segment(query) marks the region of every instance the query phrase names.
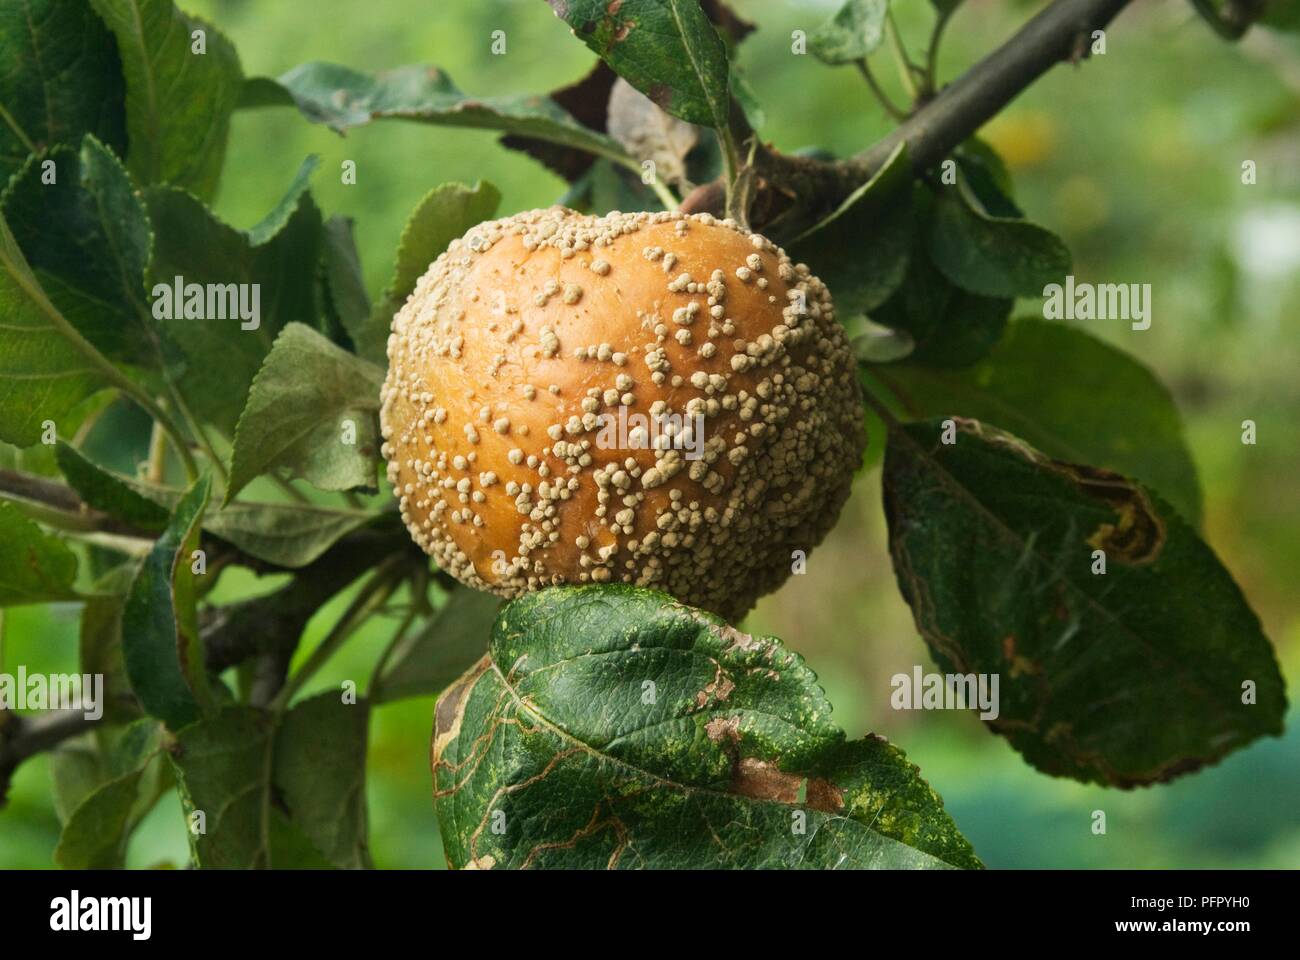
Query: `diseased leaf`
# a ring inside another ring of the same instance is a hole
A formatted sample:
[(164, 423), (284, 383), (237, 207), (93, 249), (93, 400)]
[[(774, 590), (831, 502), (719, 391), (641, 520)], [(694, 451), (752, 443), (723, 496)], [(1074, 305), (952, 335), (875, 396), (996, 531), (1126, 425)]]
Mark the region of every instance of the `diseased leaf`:
[(437, 695), (482, 656), (491, 634), (491, 629), (501, 605), (501, 599), (488, 593), (461, 586), (454, 589), (444, 605), (431, 620), (394, 651), (378, 683), (369, 692), (370, 699), (377, 704), (413, 697)]
[(724, 43), (697, 0), (624, 0), (620, 3), (609, 3), (604, 0), (548, 0), (557, 16), (571, 27), (574, 35), (602, 58), (611, 68), (668, 113), (690, 123), (722, 129), (727, 126), (730, 104), (728, 59)]
[(446, 183), (432, 189), (419, 202), (408, 219), (400, 238), (392, 280), (373, 310), (367, 329), (354, 338), (360, 355), (386, 366), (386, 346), (393, 315), (401, 308), (414, 289), (419, 278), (452, 241), (464, 235), (471, 227), (494, 216), (501, 194), (492, 184), (481, 181), (472, 187), (457, 183)]
[[(169, 183), (209, 200), (215, 193), (224, 159), (230, 116), (239, 97), (243, 74), (233, 45), (211, 25), (180, 12), (170, 0), (90, 0), (116, 38), (126, 81), (127, 161), (132, 174), (141, 184)], [(195, 31), (202, 32), (203, 52), (196, 52)]]
[[(548, 98), (584, 127), (598, 134), (604, 134), (607, 129), (607, 115), (610, 93), (617, 76), (604, 61), (598, 60), (592, 69), (578, 81), (549, 93)], [(544, 139), (516, 134), (505, 134), (500, 141), (507, 148), (524, 151), (571, 183), (576, 180), (590, 168), (596, 157), (592, 152), (573, 146)]]
[(84, 0), (25, 0), (0, 6), (0, 104), (5, 121), (0, 123), (0, 182), (8, 181), (30, 155), (60, 144), (77, 144), (88, 132), (108, 144), (120, 156), (126, 151), (125, 94), (121, 65), (113, 38)]
[(52, 319), (58, 313), (25, 260), (4, 216), (0, 211), (0, 440), (25, 448), (39, 442), (48, 420), (56, 425), (82, 401), (103, 386), (101, 374), (89, 365), (85, 355), (64, 336)]
[(44, 531), (11, 502), (0, 499), (0, 607), (69, 600), (76, 597), (73, 587), (77, 570), (77, 556), (57, 537)]
[[(197, 198), (171, 187), (149, 188), (144, 195), (156, 235), (148, 276), (161, 326), (183, 355), (186, 366), (175, 384), (197, 416), (232, 436), (254, 378), (280, 329), (294, 320), (314, 327), (320, 314), (316, 274), (322, 243), (321, 214), (307, 192), (307, 183), (319, 160), (313, 156), (305, 161), (285, 197), (263, 221), (247, 231), (237, 231), (216, 218)], [(187, 294), (174, 295), (178, 276), (185, 288), (195, 283), (222, 295), (208, 297), (224, 316), (187, 317), (183, 309)], [(242, 291), (257, 300), (243, 303), (246, 313), (258, 315), (245, 319), (230, 307), (230, 290)], [(170, 297), (172, 310), (159, 309), (158, 297)]]
[(828, 64), (839, 65), (864, 59), (877, 49), (883, 41), (885, 22), (889, 7), (888, 0), (847, 0), (834, 15), (815, 30), (808, 38), (808, 49), (819, 59)]
[(934, 219), (929, 233), (929, 249), (935, 265), (952, 282), (970, 292), (991, 297), (1040, 297), (1046, 284), (1060, 281), (1071, 269), (1070, 253), (1061, 240), (1049, 231), (1026, 220), (992, 215), (983, 208), (964, 176), (959, 176), (955, 185), (937, 188)]
[(900, 144), (881, 169), (866, 183), (853, 192), (833, 214), (789, 243), (790, 257), (806, 264), (828, 285), (834, 297), (837, 314), (844, 316), (870, 311), (886, 300), (902, 281), (907, 268), (912, 235), (912, 175), (904, 144)]
[(682, 606), (663, 594), (623, 586), (554, 588), (523, 596), (505, 607), (495, 625), (488, 655), (444, 693), (437, 705), (433, 754), (436, 802), (445, 850), (454, 867), (975, 867), (980, 864), (943, 809), (942, 803), (898, 750), (877, 737), (849, 743), (830, 719), (831, 708), (810, 670), (774, 638), (746, 636), (710, 615)]
[(669, 115), (620, 77), (613, 87), (610, 95), (608, 125), (609, 133), (639, 162), (653, 162), (655, 176), (665, 183), (677, 184), (686, 179), (686, 158), (699, 138), (699, 128)]
[(195, 578), (191, 554), (197, 548), (201, 516), (209, 500), (210, 480), (206, 474), (200, 477), (179, 501), (168, 526), (141, 565), (130, 590), (123, 615), (122, 626), (124, 663), (131, 685), (143, 708), (175, 730), (197, 719), (209, 699), (195, 605)]
[(236, 429), (226, 499), (227, 503), (252, 479), (279, 466), (324, 490), (375, 489), (379, 446), (377, 417), (384, 370), (334, 345), (322, 335), (302, 324), (291, 323), (281, 331), (250, 389), (248, 401)]
[[(183, 804), (191, 824), (201, 812), (205, 831), (189, 833), (194, 865), (216, 869), (303, 868), (368, 865), (364, 841), (365, 809), (362, 783), (367, 705), (338, 705), (327, 711), (322, 697), (299, 704), (285, 717), (278, 732), (270, 715), (248, 707), (229, 707), (177, 733), (178, 749), (171, 755)], [(331, 861), (317, 844), (330, 847)]]
[(543, 96), (470, 97), (458, 89), (444, 70), (428, 65), (408, 65), (372, 75), (336, 64), (311, 62), (299, 65), (275, 80), (260, 78), (250, 81), (240, 105), (247, 107), (296, 105), (306, 118), (339, 132), (380, 119), (395, 118), (440, 125), (499, 130), (617, 159), (625, 156), (614, 140), (581, 124), (553, 99)]
[(1183, 434), (1181, 417), (1169, 391), (1138, 360), (1075, 327), (1025, 317), (1012, 323), (1001, 343), (982, 362), (963, 370), (938, 370), (910, 362), (869, 370), (870, 376), (886, 384), (900, 400), (905, 414), (914, 418), (956, 415), (997, 423), (1051, 456), (1074, 463), (1087, 463), (1136, 478), (1161, 493), (1189, 522), (1200, 523), (1201, 497), (1195, 466)]
[[(953, 418), (955, 443), (942, 443), (943, 422), (935, 420), (907, 425), (890, 435), (884, 466), (884, 503), (898, 584), (935, 659), (945, 672), (999, 676), (998, 717), (987, 722), (1041, 771), (1088, 782), (1127, 787), (1164, 781), (1219, 759), (1263, 734), (1280, 734), (1286, 703), (1283, 683), (1271, 646), (1236, 583), (1211, 551), (1161, 497), (1139, 484), (1108, 471), (1050, 459), (1016, 437), (974, 420)], [(1103, 551), (1106, 572), (1098, 572), (1096, 551)]]
[[(104, 145), (88, 135), (81, 145), (57, 147), (45, 157), (33, 156), (6, 188), (3, 197), (4, 214), (23, 253), (50, 298), (74, 327), (102, 353), (123, 363), (141, 367), (158, 367), (164, 355), (148, 316), (143, 278), (151, 241), (147, 213), (123, 165)], [(42, 183), (42, 161), (54, 161), (57, 179), (53, 184)]]

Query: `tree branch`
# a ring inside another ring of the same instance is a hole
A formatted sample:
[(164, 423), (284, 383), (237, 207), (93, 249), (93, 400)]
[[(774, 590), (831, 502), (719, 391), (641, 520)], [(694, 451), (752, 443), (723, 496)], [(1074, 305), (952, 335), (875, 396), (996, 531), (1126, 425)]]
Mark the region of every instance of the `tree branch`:
[(60, 743), (93, 727), (99, 720), (88, 719), (83, 711), (53, 711), (33, 716), (23, 716), (8, 710), (0, 710), (0, 807), (4, 806), (13, 773), (22, 762), (35, 754), (52, 749)]
[[(756, 161), (757, 183), (749, 219), (754, 228), (786, 241), (828, 216), (851, 192), (874, 175), (900, 142), (906, 142), (912, 167), (919, 173), (941, 160), (1053, 65), (1065, 61), (1076, 62), (1088, 54), (1092, 31), (1104, 28), (1131, 0), (1056, 0), (1027, 23), (1014, 36), (933, 97), (881, 141), (847, 161), (833, 162), (783, 155), (769, 148), (760, 149)], [(709, 212), (722, 216), (724, 185), (717, 181), (697, 187), (682, 203), (683, 212)]]

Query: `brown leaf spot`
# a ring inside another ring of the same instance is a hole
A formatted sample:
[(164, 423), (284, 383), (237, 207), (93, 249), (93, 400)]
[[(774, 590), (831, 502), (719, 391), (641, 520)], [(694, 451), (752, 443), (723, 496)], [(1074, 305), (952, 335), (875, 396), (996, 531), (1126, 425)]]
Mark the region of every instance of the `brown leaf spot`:
[(436, 703), (434, 733), (431, 749), (431, 767), (436, 767), (446, 746), (458, 736), (463, 716), (468, 694), (480, 676), (488, 670), (491, 664), (490, 657), (484, 656), (454, 683), (445, 690)]
[(672, 104), (674, 93), (673, 89), (670, 84), (659, 83), (651, 86), (647, 93), (652, 102), (661, 108), (667, 111)]
[(733, 767), (731, 791), (739, 795), (756, 799), (771, 800), (789, 804), (797, 803), (800, 790), (805, 778), (801, 775), (782, 772), (775, 765), (753, 758), (744, 758)]
[(821, 778), (810, 778), (807, 783), (805, 804), (808, 808), (829, 813), (839, 812), (844, 806), (842, 791), (829, 781)]

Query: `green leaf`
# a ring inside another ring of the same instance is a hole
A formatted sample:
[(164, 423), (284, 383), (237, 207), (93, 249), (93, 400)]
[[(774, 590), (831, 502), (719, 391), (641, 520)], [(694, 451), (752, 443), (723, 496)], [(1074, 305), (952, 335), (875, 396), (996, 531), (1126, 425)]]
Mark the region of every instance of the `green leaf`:
[(374, 515), (360, 510), (343, 510), (299, 504), (272, 504), (235, 502), (207, 515), (204, 522), (205, 529), (257, 559), (280, 566), (296, 568), (309, 564), (345, 535), (369, 523)]
[[(234, 46), (211, 25), (180, 12), (170, 0), (90, 0), (116, 38), (125, 76), (129, 170), (141, 184), (169, 183), (209, 200), (215, 193), (225, 155), (230, 116), (239, 97), (243, 77)], [(203, 54), (194, 52), (196, 31), (202, 31), (205, 47)]]
[(395, 650), (378, 682), (369, 692), (371, 701), (381, 704), (411, 697), (432, 696), (439, 693), (483, 655), (501, 604), (499, 597), (463, 586), (455, 588), (436, 616)]
[(959, 176), (955, 185), (937, 188), (934, 219), (929, 236), (929, 249), (935, 265), (950, 281), (970, 292), (990, 297), (1039, 297), (1047, 284), (1060, 281), (1070, 270), (1071, 256), (1064, 243), (1047, 229), (1022, 219), (992, 215), (983, 208), (964, 176)]
[(120, 477), (88, 459), (72, 446), (60, 440), (56, 448), (56, 458), (59, 468), (67, 482), (87, 504), (129, 524), (148, 530), (160, 530), (167, 526), (169, 511), (158, 503), (141, 494)]
[[(147, 277), (154, 297), (154, 315), (186, 360), (185, 369), (175, 384), (197, 416), (232, 436), (253, 380), (280, 329), (294, 320), (314, 327), (319, 317), (317, 274), (322, 240), (321, 214), (307, 192), (307, 182), (319, 159), (313, 156), (305, 160), (285, 197), (265, 219), (248, 231), (238, 231), (220, 221), (194, 196), (173, 188), (149, 188), (144, 196), (155, 231), (155, 246)], [(190, 284), (240, 285), (251, 294), (256, 285), (259, 317), (245, 321), (238, 316), (187, 318), (177, 304), (174, 292), (177, 276), (187, 288)], [(171, 310), (166, 309), (160, 298), (171, 299)]]
[(123, 719), (132, 720), (140, 717), (140, 711), (126, 674), (122, 643), (122, 620), (128, 592), (138, 570), (137, 563), (127, 561), (107, 572), (96, 581), (94, 594), (87, 599), (82, 609), (79, 638), (79, 662), (82, 672), (103, 676), (103, 704), (105, 719), (110, 723)]
[[(983, 357), (999, 341), (1013, 306), (1012, 299), (980, 296), (954, 286), (933, 263), (928, 248), (928, 240), (935, 202), (928, 190), (918, 187), (914, 190), (911, 215), (914, 225), (910, 255), (901, 281), (889, 296), (870, 311), (870, 320), (895, 331), (900, 342), (911, 342), (905, 354), (911, 364), (943, 368), (966, 366)], [(869, 362), (882, 362), (864, 352), (872, 343), (868, 340), (858, 344), (860, 359)]]
[(47, 420), (56, 423), (103, 385), (101, 374), (88, 364), (86, 356), (64, 336), (52, 318), (59, 316), (26, 261), (4, 217), (0, 211), (0, 439), (24, 448), (40, 441)]
[(255, 477), (281, 466), (323, 490), (376, 489), (379, 395), (384, 376), (383, 370), (331, 343), (327, 338), (302, 324), (291, 323), (280, 333), (253, 383), (235, 434), (229, 483), (225, 496), (227, 503)]
[(875, 176), (852, 193), (829, 217), (812, 227), (789, 245), (790, 255), (795, 261), (806, 262), (831, 290), (838, 314), (844, 317), (871, 310), (886, 300), (902, 281), (907, 268), (912, 235), (912, 174), (904, 143), (899, 145)]
[(30, 155), (60, 144), (76, 144), (87, 132), (110, 144), (119, 155), (125, 153), (125, 92), (117, 49), (104, 25), (83, 0), (25, 0), (0, 6), (0, 119), (0, 183), (8, 180)]
[(296, 704), (282, 721), (275, 735), (274, 779), (278, 797), (283, 801), (293, 822), (330, 863), (340, 868), (359, 869), (369, 866), (365, 788), (365, 770), (370, 708), (365, 701), (350, 704), (342, 701), (340, 693), (329, 691)]
[(142, 563), (128, 595), (122, 623), (124, 663), (132, 686), (143, 708), (175, 730), (197, 719), (209, 698), (195, 606), (195, 578), (191, 557), (198, 544), (200, 519), (210, 496), (210, 478), (204, 473), (178, 502), (170, 523)]
[(905, 415), (915, 418), (954, 415), (995, 422), (1054, 458), (1101, 467), (1135, 478), (1160, 492), (1186, 519), (1199, 524), (1202, 502), (1196, 469), (1184, 437), (1180, 414), (1170, 392), (1138, 360), (1077, 328), (1033, 318), (1015, 320), (994, 352), (978, 364), (965, 370), (936, 370), (909, 362), (870, 370), (868, 375), (884, 383), (900, 400)]
[(854, 62), (866, 58), (883, 42), (885, 23), (889, 8), (888, 0), (848, 0), (833, 16), (814, 31), (808, 38), (808, 49), (819, 59), (826, 63), (836, 65)]
[[(1022, 440), (974, 420), (953, 419), (953, 443), (943, 443), (944, 423), (936, 420), (904, 426), (890, 436), (883, 478), (890, 547), (899, 586), (936, 661), (945, 672), (999, 676), (998, 717), (987, 721), (1036, 767), (1048, 773), (1124, 787), (1164, 781), (1212, 762), (1264, 734), (1280, 734), (1286, 703), (1283, 683), (1272, 648), (1241, 591), (1209, 547), (1157, 494), (1115, 473), (1050, 459)], [(1095, 551), (1104, 551), (1105, 574), (1097, 571)]]
[(481, 181), (471, 187), (458, 183), (446, 183), (433, 188), (420, 200), (406, 222), (399, 243), (393, 277), (382, 298), (376, 303), (366, 330), (354, 340), (362, 357), (386, 364), (386, 345), (393, 316), (403, 305), (414, 289), (418, 280), (452, 241), (464, 235), (471, 227), (495, 215), (501, 194), (493, 184)]
[[(353, 345), (356, 353), (362, 353), (358, 345), (364, 342), (372, 306), (366, 290), (360, 259), (353, 235), (353, 222), (351, 218), (336, 215), (329, 218), (324, 225), (324, 244), (322, 269), (325, 292), (324, 301), (331, 314)], [(368, 347), (368, 355), (375, 351)], [(388, 334), (384, 330), (384, 341)]]
[(876, 737), (850, 743), (830, 719), (831, 708), (810, 670), (774, 638), (746, 636), (713, 616), (682, 606), (664, 594), (623, 586), (558, 588), (525, 595), (504, 608), (494, 628), (488, 654), (441, 697), (436, 710), (434, 752), (435, 798), (446, 853), (455, 867), (974, 867), (980, 865), (933, 793), (900, 751)]
[[(344, 510), (305, 504), (289, 503), (277, 504), (237, 501), (220, 508), (206, 510), (201, 521), (203, 529), (257, 559), (280, 566), (295, 568), (311, 563), (340, 538), (374, 520), (374, 514), (359, 510)], [(126, 486), (170, 512), (180, 500), (181, 493), (173, 488), (159, 487), (116, 474), (109, 474), (110, 479)]]
[[(30, 266), (55, 305), (81, 334), (105, 355), (134, 366), (160, 366), (162, 353), (148, 315), (143, 279), (151, 241), (147, 213), (124, 166), (103, 144), (88, 135), (79, 147), (59, 146), (43, 158), (34, 155), (7, 187), (3, 197), (4, 214)], [(42, 159), (54, 161), (57, 180), (52, 184), (42, 183)]]
[[(284, 727), (277, 733), (272, 716), (247, 707), (230, 707), (177, 733), (178, 747), (172, 756), (183, 805), (189, 822), (192, 857), (198, 867), (228, 869), (348, 866), (366, 865), (364, 791), (362, 786), (367, 705), (337, 705), (330, 711), (318, 702), (324, 697), (298, 704), (283, 720)], [(328, 847), (334, 859), (328, 859), (321, 847)]]
[(727, 128), (730, 105), (728, 57), (724, 43), (697, 0), (625, 0), (617, 4), (599, 0), (548, 0), (557, 16), (570, 26), (574, 34), (619, 74), (666, 112), (689, 122), (721, 129)]
[[(98, 759), (94, 768), (87, 766), (87, 745), (76, 747), (82, 753), (75, 760), (59, 759), (64, 750), (56, 751), (51, 762), (64, 768), (56, 775), (56, 783), (85, 791), (68, 814), (54, 855), (56, 862), (65, 869), (118, 869), (122, 867), (127, 843), (134, 827), (156, 802), (164, 784), (160, 782), (162, 729), (156, 721), (142, 720), (127, 727), (104, 749), (93, 751)], [(79, 784), (68, 777), (74, 770), (78, 771)], [(97, 783), (85, 778), (96, 775), (103, 779)], [(63, 801), (66, 805), (71, 797), (65, 794)]]
[(372, 75), (336, 64), (311, 62), (299, 65), (277, 79), (259, 78), (249, 81), (240, 105), (247, 108), (295, 105), (312, 122), (323, 123), (339, 133), (377, 119), (395, 118), (439, 125), (498, 130), (574, 148), (621, 161), (627, 158), (614, 140), (579, 123), (555, 101), (545, 96), (470, 97), (458, 89), (444, 70), (428, 65), (408, 65)]
[(5, 607), (76, 599), (73, 587), (77, 570), (77, 556), (57, 537), (45, 532), (10, 501), (0, 500), (0, 607)]

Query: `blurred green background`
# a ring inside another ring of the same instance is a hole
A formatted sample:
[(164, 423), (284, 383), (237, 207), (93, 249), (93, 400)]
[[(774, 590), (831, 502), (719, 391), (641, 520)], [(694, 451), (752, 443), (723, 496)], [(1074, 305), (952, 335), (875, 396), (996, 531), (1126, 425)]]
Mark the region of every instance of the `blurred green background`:
[[(1295, 703), (1300, 669), (1300, 379), (1300, 41), (1258, 30), (1236, 47), (1217, 39), (1183, 0), (1135, 4), (1109, 30), (1106, 53), (1077, 69), (1057, 67), (982, 131), (1005, 157), (1016, 178), (1020, 206), (1070, 243), (1079, 280), (1152, 283), (1155, 323), (1140, 334), (1123, 321), (1093, 322), (1087, 328), (1144, 360), (1172, 388), (1182, 411), (1206, 498), (1205, 534), (1243, 586), (1278, 648)], [(878, 470), (863, 473), (834, 533), (810, 557), (808, 571), (762, 602), (745, 625), (781, 636), (815, 667), (850, 736), (875, 730), (908, 750), (989, 867), (1300, 867), (1300, 718), (1293, 706), (1287, 736), (1260, 742), (1216, 766), (1164, 786), (1123, 793), (1038, 775), (969, 714), (891, 711), (889, 677), (930, 661), (895, 586), (884, 545)], [(315, 0), (191, 0), (181, 6), (214, 22), (237, 44), (246, 74), (276, 74), (314, 58), (372, 70), (414, 62), (436, 63), (472, 95), (543, 92), (581, 77), (594, 59), (539, 0)], [(371, 294), (383, 289), (405, 217), (431, 185), (488, 178), (502, 189), (504, 213), (550, 204), (565, 185), (530, 158), (498, 147), (495, 134), (384, 121), (339, 137), (283, 108), (236, 115), (217, 212), (239, 228), (252, 225), (274, 205), (308, 152), (324, 157), (312, 189), (325, 213), (352, 215)], [(762, 136), (784, 150), (816, 145), (844, 155), (868, 145), (889, 126), (853, 68), (832, 69), (790, 51), (792, 30), (810, 31), (834, 10), (835, 0), (734, 0), (732, 7), (761, 28), (742, 45), (739, 59), (767, 112)], [(368, 787), (373, 855), (379, 867), (442, 867), (427, 764), (432, 698), (382, 707), (372, 721)], [(59, 834), (45, 759), (22, 765), (0, 820), (0, 867), (49, 867)], [(76, 668), (76, 606), (11, 609), (5, 618), (3, 663), (49, 672)], [(1041, 4), (969, 0), (951, 23), (940, 62), (947, 80), (1011, 34)], [(184, 823), (174, 793), (157, 806), (132, 841), (131, 866), (186, 863)], [(312, 690), (366, 677), (395, 624), (382, 618), (365, 628), (311, 685)], [(914, 50), (929, 33), (929, 3), (895, 0), (897, 14)], [(280, 581), (227, 571), (215, 591), (219, 600), (272, 590)], [(144, 454), (125, 440), (96, 454), (129, 471)], [(317, 642), (347, 600), (343, 596), (314, 619), (303, 649)], [(1240, 423), (1249, 417), (1258, 423), (1258, 445), (1241, 445)], [(337, 173), (346, 158), (357, 161), (357, 184), (343, 186)], [(489, 53), (493, 30), (507, 31), (507, 55)], [(1258, 184), (1241, 184), (1242, 161), (1257, 162)], [(1094, 810), (1106, 811), (1108, 834), (1090, 832)], [(876, 72), (897, 96), (892, 69), (884, 60)], [(1124, 404), (1125, 397), (1096, 396), (1096, 404)], [(140, 433), (121, 415), (123, 437)]]

